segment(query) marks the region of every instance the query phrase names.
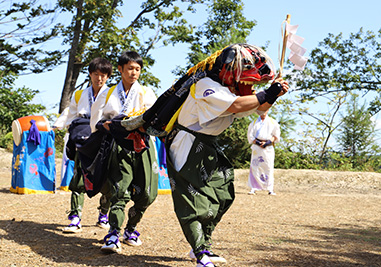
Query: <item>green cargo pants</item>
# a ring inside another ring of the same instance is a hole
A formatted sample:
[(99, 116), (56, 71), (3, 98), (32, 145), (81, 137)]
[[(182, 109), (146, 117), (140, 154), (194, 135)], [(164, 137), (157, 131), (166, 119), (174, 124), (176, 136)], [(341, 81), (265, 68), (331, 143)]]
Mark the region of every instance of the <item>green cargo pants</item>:
[[(193, 134), (196, 138), (190, 151), (186, 162), (178, 173), (175, 169), (167, 152), (167, 164), (169, 176), (175, 180), (172, 184), (172, 196), (174, 204), (175, 212), (182, 228), (183, 232), (196, 255), (203, 250), (209, 250), (212, 243), (212, 233), (222, 217), (231, 206), (235, 197), (234, 188), (234, 169), (217, 144), (214, 136), (210, 136), (194, 132), (178, 125), (177, 128), (188, 131)], [(167, 138), (167, 150), (169, 149), (171, 140)]]
[(124, 149), (116, 144), (114, 144), (110, 158), (109, 177), (108, 181), (112, 190), (111, 205), (109, 214), (110, 232), (114, 230), (120, 232), (125, 218), (125, 206), (130, 200), (134, 200), (134, 205), (129, 209), (128, 216), (128, 222), (126, 228), (129, 231), (134, 231), (137, 225), (141, 220), (145, 211), (153, 202), (156, 199), (158, 191), (158, 167), (153, 143), (150, 139), (149, 144), (150, 148), (141, 153), (132, 152)]

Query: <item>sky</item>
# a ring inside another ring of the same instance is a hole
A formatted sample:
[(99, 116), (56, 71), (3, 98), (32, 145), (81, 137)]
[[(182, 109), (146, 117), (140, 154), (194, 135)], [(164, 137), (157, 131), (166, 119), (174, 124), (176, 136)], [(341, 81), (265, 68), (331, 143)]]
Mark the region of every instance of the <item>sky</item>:
[[(291, 25), (300, 25), (296, 34), (306, 39), (302, 46), (307, 49), (306, 57), (330, 33), (335, 35), (342, 33), (345, 38), (349, 37), (350, 33), (357, 33), (362, 26), (364, 30), (378, 31), (381, 27), (381, 17), (379, 13), (381, 6), (381, 0), (365, 0), (361, 1), (347, 0), (324, 0), (316, 1), (294, 0), (285, 1), (281, 0), (264, 1), (244, 0), (244, 14), (247, 19), (256, 20), (257, 24), (248, 39), (248, 43), (263, 46), (269, 41), (267, 52), (277, 66), (279, 46), (281, 42), (281, 26), (287, 14), (291, 14)], [(66, 65), (62, 65), (53, 71), (40, 74), (33, 74), (20, 77), (16, 82), (17, 87), (24, 86), (41, 91), (33, 101), (37, 103), (41, 103), (47, 107), (50, 112), (57, 112), (66, 71)], [(171, 72), (177, 66), (185, 66), (188, 49), (189, 45), (175, 45), (177, 46), (161, 47), (155, 50), (152, 54), (156, 61), (155, 65), (151, 66), (152, 73), (161, 80), (160, 88), (152, 88), (159, 94), (168, 89), (176, 77)], [(128, 23), (136, 14), (141, 1), (125, 0), (125, 6), (121, 8), (123, 16), (120, 23)], [(207, 13), (198, 6), (198, 12), (186, 17), (191, 23), (198, 24), (201, 16), (206, 18)]]

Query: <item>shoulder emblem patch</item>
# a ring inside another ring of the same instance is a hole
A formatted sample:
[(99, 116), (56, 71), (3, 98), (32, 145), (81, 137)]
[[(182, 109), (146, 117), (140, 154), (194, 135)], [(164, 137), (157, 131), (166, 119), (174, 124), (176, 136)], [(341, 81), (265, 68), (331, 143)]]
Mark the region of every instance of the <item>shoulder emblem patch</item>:
[(215, 91), (211, 89), (206, 89), (203, 94), (203, 97), (206, 97), (214, 93), (215, 93)]

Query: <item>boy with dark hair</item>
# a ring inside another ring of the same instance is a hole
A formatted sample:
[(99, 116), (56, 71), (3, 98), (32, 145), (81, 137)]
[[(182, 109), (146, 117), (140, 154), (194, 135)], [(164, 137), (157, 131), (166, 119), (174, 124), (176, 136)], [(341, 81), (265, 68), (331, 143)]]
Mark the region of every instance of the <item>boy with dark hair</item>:
[[(108, 180), (112, 190), (111, 205), (109, 215), (110, 227), (109, 234), (104, 237), (105, 245), (100, 249), (105, 252), (121, 252), (121, 244), (119, 240), (121, 236), (121, 228), (125, 218), (125, 206), (131, 199), (135, 203), (128, 211), (128, 221), (123, 236), (123, 242), (133, 246), (140, 246), (142, 243), (136, 228), (148, 206), (153, 203), (157, 195), (158, 179), (158, 168), (153, 143), (147, 134), (136, 131), (120, 139), (114, 136), (115, 142), (110, 153)], [(119, 84), (102, 93), (95, 103), (92, 111), (90, 124), (92, 131), (112, 132), (113, 121), (118, 118), (129, 117), (144, 113), (156, 100), (156, 96), (150, 88), (140, 85), (138, 81), (143, 65), (143, 61), (139, 54), (133, 51), (128, 51), (119, 56), (118, 67), (122, 79)], [(141, 149), (136, 145), (141, 142), (149, 144)]]
[[(83, 90), (78, 90), (73, 94), (63, 126), (69, 127), (73, 121), (79, 118), (90, 118), (92, 106), (94, 102), (101, 93), (107, 89), (106, 82), (112, 73), (112, 65), (107, 59), (97, 57), (91, 61), (88, 69), (91, 82), (91, 86)], [(68, 217), (71, 222), (68, 226), (63, 229), (63, 233), (73, 233), (82, 231), (81, 221), (85, 190), (83, 176), (79, 165), (78, 156), (75, 160), (74, 173), (69, 188), (72, 192), (71, 197), (71, 210)], [(109, 226), (107, 214), (110, 206), (109, 197), (102, 193), (100, 200), (100, 205), (98, 209), (100, 210), (97, 225), (102, 228), (109, 229)], [(62, 123), (63, 118), (60, 118)]]

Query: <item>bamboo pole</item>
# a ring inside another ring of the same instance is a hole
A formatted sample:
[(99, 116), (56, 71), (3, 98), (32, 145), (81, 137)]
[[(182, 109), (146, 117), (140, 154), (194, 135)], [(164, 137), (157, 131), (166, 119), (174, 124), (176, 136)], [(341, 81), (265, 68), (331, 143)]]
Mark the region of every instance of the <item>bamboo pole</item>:
[[(285, 25), (285, 28), (283, 38), (283, 43), (281, 57), (280, 62), (279, 77), (282, 77), (284, 62), (285, 57), (286, 49), (288, 34), (286, 27)], [(290, 14), (287, 14), (286, 19), (286, 25), (289, 24), (290, 24), (290, 20), (291, 16)]]

